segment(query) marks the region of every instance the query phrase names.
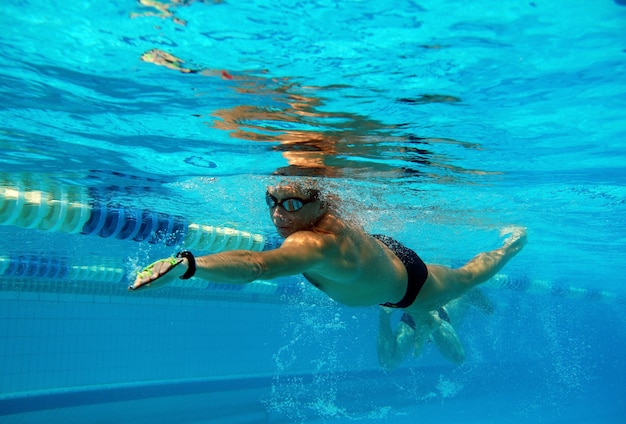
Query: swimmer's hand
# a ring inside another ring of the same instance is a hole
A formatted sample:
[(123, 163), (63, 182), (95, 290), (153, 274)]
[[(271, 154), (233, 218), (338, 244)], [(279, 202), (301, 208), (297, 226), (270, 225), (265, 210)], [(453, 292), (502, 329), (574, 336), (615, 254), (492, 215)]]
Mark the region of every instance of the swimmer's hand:
[[(187, 268), (187, 259), (170, 257), (165, 259), (159, 260), (151, 264), (138, 273), (134, 283), (128, 287), (129, 291), (158, 288), (163, 286), (178, 278), (184, 274)], [(179, 267), (182, 263), (184, 265)], [(176, 268), (176, 271), (172, 271)]]

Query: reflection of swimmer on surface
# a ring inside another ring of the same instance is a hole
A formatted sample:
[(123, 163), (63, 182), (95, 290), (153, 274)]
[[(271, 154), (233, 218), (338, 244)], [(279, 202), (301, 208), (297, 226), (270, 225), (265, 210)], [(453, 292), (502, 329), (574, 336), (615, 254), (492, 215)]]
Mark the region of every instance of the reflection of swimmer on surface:
[[(366, 157), (377, 156), (382, 145), (388, 151), (394, 141), (412, 143), (413, 140), (400, 138), (391, 134), (394, 127), (361, 115), (352, 113), (321, 111), (317, 109), (324, 104), (322, 99), (314, 95), (315, 87), (301, 87), (286, 78), (268, 78), (243, 72), (234, 74), (227, 71), (204, 68), (200, 69), (185, 66), (185, 61), (168, 52), (154, 48), (141, 55), (142, 61), (187, 74), (195, 74), (237, 81), (231, 88), (238, 93), (266, 96), (277, 106), (269, 107), (243, 104), (214, 111), (211, 126), (228, 132), (230, 136), (239, 139), (263, 142), (279, 142), (273, 149), (281, 152), (289, 166), (278, 169), (276, 174), (338, 177), (364, 166), (362, 161), (353, 161), (349, 157), (359, 155)], [(402, 174), (404, 170), (376, 162), (368, 163), (369, 170), (387, 173)], [(411, 156), (405, 154), (409, 148), (398, 146), (396, 154), (411, 162)]]
[[(473, 307), (487, 314), (493, 313), (494, 307), (491, 301), (478, 289), (474, 289), (434, 311), (429, 312), (435, 321), (440, 321), (440, 326), (431, 333), (428, 341), (432, 341), (444, 357), (454, 364), (461, 364), (465, 358), (465, 350), (454, 328), (466, 314), (469, 308)], [(393, 309), (381, 307), (379, 319), (378, 355), (381, 366), (387, 369), (392, 369), (401, 365), (412, 351), (414, 356), (419, 356), (424, 345), (416, 345), (415, 341), (417, 332), (428, 330), (419, 329), (410, 314), (404, 313), (396, 326), (395, 334), (390, 323)]]
[(218, 4), (223, 2), (223, 0), (170, 0), (169, 3), (161, 1), (151, 0), (138, 0), (138, 3), (143, 7), (152, 9), (154, 10), (137, 13), (131, 13), (130, 18), (145, 17), (158, 17), (162, 19), (171, 19), (175, 23), (186, 27), (187, 22), (177, 17), (172, 10), (181, 6), (188, 6), (194, 3), (210, 3)]
[[(140, 60), (186, 74), (196, 74), (234, 81), (228, 88), (240, 94), (260, 96), (271, 105), (246, 104), (246, 97), (242, 98), (242, 104), (216, 110), (211, 113), (212, 120), (208, 123), (212, 128), (227, 131), (230, 137), (259, 142), (279, 142), (272, 149), (280, 152), (289, 164), (274, 171), (279, 175), (340, 177), (363, 173), (398, 177), (422, 174), (424, 169), (445, 169), (460, 173), (484, 174), (484, 171), (461, 169), (452, 164), (436, 162), (429, 146), (440, 143), (453, 144), (471, 148), (472, 144), (450, 139), (417, 137), (410, 135), (399, 136), (395, 133), (401, 126), (388, 124), (356, 113), (321, 110), (325, 105), (325, 99), (319, 95), (330, 87), (303, 86), (286, 77), (274, 78), (265, 76), (266, 70), (242, 71), (235, 73), (223, 70), (185, 66), (185, 61), (168, 52), (155, 48), (144, 53)], [(402, 102), (419, 103), (447, 103), (461, 100), (451, 96), (426, 94), (414, 99), (398, 99)], [(389, 163), (367, 159), (382, 156), (388, 159)], [(436, 161), (444, 161), (446, 156), (438, 155)], [(405, 162), (406, 166), (400, 167), (396, 164)]]
[(291, 181), (267, 188), (265, 197), (270, 217), (278, 233), (284, 240), (279, 248), (259, 252), (243, 250), (229, 251), (198, 257), (187, 251), (155, 262), (139, 273), (128, 290), (162, 287), (178, 278), (187, 279), (193, 277), (220, 283), (241, 284), (301, 274), (316, 287), (338, 302), (348, 306), (367, 306), (378, 305), (402, 309), (411, 316), (416, 325), (414, 344), (416, 351), (420, 352), (430, 335), (436, 332), (445, 333), (447, 326), (443, 320), (431, 312), (443, 307), (491, 278), (510, 260), (521, 251), (526, 242), (526, 230), (521, 227), (506, 228), (503, 232), (510, 235), (500, 248), (479, 254), (458, 269), (432, 264), (426, 265), (415, 252), (387, 236), (367, 234), (357, 223), (347, 221), (340, 216), (337, 197), (325, 193), (314, 184)]
[(162, 50), (154, 48), (142, 54), (140, 58), (142, 61), (155, 64), (159, 66), (163, 66), (169, 69), (178, 71), (182, 73), (191, 74), (199, 73), (206, 76), (220, 76), (224, 79), (228, 79), (231, 80), (236, 78), (225, 70), (209, 70), (207, 69), (201, 70), (185, 67), (182, 65), (186, 62), (172, 54)]
[(183, 60), (171, 54), (159, 49), (154, 48), (142, 54), (141, 59), (142, 61), (166, 67), (170, 69), (179, 71), (183, 73), (195, 73), (199, 71), (192, 69), (183, 67)]

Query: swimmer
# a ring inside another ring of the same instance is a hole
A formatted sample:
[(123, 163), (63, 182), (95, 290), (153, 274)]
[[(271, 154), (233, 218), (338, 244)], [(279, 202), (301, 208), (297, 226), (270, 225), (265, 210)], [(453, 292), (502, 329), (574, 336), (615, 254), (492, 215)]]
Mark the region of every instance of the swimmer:
[[(430, 312), (434, 320), (441, 320), (439, 328), (432, 332), (428, 340), (433, 342), (443, 356), (452, 363), (458, 365), (465, 361), (465, 350), (461, 341), (454, 328), (466, 314), (469, 308), (473, 307), (486, 314), (492, 314), (495, 308), (491, 300), (486, 297), (478, 287), (443, 306), (436, 311)], [(391, 325), (391, 317), (393, 312), (391, 308), (381, 307), (379, 319), (378, 350), (378, 356), (381, 366), (386, 369), (398, 368), (413, 351), (413, 356), (419, 356), (424, 346), (415, 344), (416, 340), (420, 340), (420, 331), (412, 317), (404, 311), (393, 332)]]
[(416, 349), (420, 351), (430, 335), (441, 327), (443, 321), (430, 314), (494, 276), (510, 260), (521, 251), (526, 242), (526, 231), (522, 226), (504, 229), (503, 235), (510, 234), (500, 248), (479, 254), (458, 269), (424, 263), (416, 253), (387, 236), (367, 234), (358, 226), (341, 218), (335, 207), (333, 196), (324, 196), (321, 190), (307, 183), (287, 182), (268, 188), (265, 197), (271, 219), (278, 233), (284, 240), (280, 247), (260, 252), (243, 250), (227, 251), (195, 258), (191, 252), (183, 251), (173, 257), (157, 261), (139, 273), (128, 290), (138, 290), (160, 287), (178, 278), (187, 279), (193, 277), (220, 283), (245, 284), (260, 279), (268, 280), (301, 274), (316, 287), (338, 302), (348, 306), (364, 306), (379, 305), (401, 309), (408, 313), (416, 324)]

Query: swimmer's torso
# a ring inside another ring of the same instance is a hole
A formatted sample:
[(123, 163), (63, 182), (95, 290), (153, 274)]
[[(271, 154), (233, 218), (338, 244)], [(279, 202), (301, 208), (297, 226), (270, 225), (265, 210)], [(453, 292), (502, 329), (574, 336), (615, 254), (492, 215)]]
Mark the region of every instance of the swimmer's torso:
[(407, 275), (404, 266), (396, 256), (381, 243), (358, 228), (352, 226), (328, 214), (319, 222), (311, 232), (311, 236), (319, 239), (322, 244), (324, 253), (324, 263), (317, 269), (308, 271), (303, 274), (310, 282), (335, 300), (349, 306), (367, 306), (392, 301), (397, 301), (402, 298), (406, 290)]

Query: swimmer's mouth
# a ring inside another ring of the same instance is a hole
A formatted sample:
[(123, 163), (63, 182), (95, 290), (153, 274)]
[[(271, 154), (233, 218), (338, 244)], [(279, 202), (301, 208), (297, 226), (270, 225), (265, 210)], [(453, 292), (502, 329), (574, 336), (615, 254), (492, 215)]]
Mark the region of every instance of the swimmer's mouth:
[(277, 231), (280, 233), (287, 233), (291, 231), (291, 227), (287, 226), (276, 226)]

